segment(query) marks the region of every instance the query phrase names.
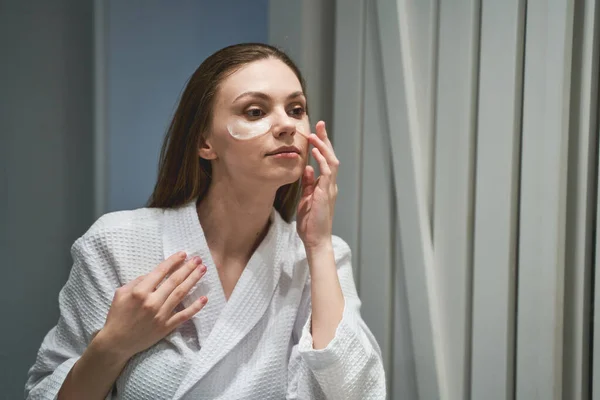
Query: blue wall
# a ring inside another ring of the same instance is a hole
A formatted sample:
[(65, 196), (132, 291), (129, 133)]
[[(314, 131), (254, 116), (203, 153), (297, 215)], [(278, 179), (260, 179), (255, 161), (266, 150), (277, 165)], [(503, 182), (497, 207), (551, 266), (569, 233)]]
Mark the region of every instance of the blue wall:
[(108, 129), (107, 148), (107, 211), (136, 208), (145, 205), (155, 183), (160, 146), (181, 92), (188, 78), (203, 60), (215, 51), (230, 44), (253, 41), (268, 42), (268, 0), (186, 1), (130, 1), (110, 0), (107, 10), (107, 125)]

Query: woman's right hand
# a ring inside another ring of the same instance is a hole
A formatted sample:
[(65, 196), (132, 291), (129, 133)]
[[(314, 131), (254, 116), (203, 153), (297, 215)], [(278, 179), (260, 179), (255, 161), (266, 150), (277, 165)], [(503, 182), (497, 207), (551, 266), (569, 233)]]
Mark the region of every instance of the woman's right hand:
[(97, 336), (101, 336), (104, 343), (108, 343), (112, 351), (128, 359), (155, 344), (202, 309), (207, 302), (207, 298), (203, 296), (186, 308), (178, 312), (173, 312), (192, 288), (206, 272), (206, 268), (199, 257), (195, 257), (184, 263), (186, 253), (176, 253), (157, 266), (154, 270), (147, 274), (139, 277), (116, 290), (104, 327), (99, 331)]

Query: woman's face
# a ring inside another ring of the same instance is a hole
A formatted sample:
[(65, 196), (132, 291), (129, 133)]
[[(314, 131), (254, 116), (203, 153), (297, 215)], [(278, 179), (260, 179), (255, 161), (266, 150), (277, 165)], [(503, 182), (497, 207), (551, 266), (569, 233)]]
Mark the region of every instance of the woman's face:
[(227, 177), (240, 182), (278, 187), (297, 181), (301, 176), (307, 161), (307, 153), (308, 145), (306, 136), (310, 134), (310, 125), (306, 111), (306, 100), (300, 82), (292, 70), (282, 62), (276, 59), (272, 58), (249, 63), (225, 79), (221, 84), (215, 98), (212, 127), (206, 138), (206, 143), (199, 151), (201, 157), (212, 160), (213, 177)]

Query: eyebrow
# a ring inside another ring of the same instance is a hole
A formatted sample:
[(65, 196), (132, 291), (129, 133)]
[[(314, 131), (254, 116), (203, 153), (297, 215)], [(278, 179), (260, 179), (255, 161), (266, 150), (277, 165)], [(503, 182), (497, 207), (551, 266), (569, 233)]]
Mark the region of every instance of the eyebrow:
[[(247, 91), (249, 92), (245, 92), (240, 95), (233, 101), (234, 103), (240, 99), (244, 97), (257, 97), (265, 100), (269, 100), (270, 98), (268, 95), (262, 92), (254, 91)], [(304, 93), (301, 91), (297, 91), (287, 96), (287, 100), (288, 100), (299, 97), (305, 97)]]

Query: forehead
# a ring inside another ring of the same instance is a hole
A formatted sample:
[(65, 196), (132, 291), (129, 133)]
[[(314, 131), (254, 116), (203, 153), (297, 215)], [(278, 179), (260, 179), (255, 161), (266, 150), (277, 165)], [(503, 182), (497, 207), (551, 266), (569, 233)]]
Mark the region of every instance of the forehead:
[(221, 94), (226, 99), (232, 100), (239, 95), (247, 91), (259, 91), (275, 97), (280, 96), (287, 96), (293, 92), (302, 90), (301, 84), (292, 69), (278, 59), (269, 58), (263, 60), (255, 61), (244, 66), (232, 74), (223, 81), (221, 85)]

